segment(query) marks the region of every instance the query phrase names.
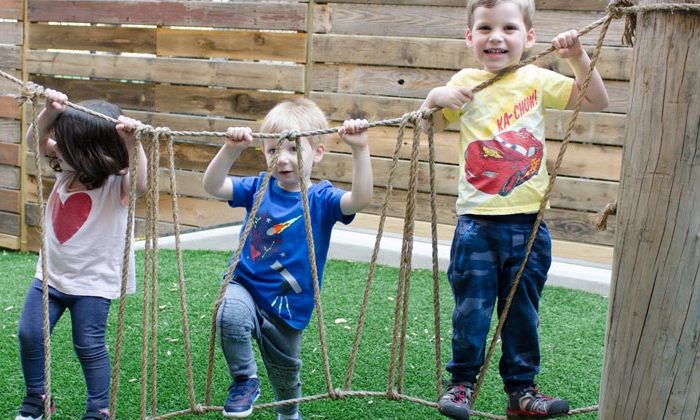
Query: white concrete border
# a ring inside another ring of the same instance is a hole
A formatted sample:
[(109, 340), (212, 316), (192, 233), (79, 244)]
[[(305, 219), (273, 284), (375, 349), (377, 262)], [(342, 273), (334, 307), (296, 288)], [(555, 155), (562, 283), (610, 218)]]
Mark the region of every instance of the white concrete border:
[[(578, 262), (563, 260), (555, 258), (549, 271), (548, 284), (609, 296), (611, 273), (609, 268), (588, 265)], [(370, 260), (376, 239), (376, 234), (345, 227), (335, 227), (332, 233), (328, 259), (335, 259), (365, 262)], [(181, 234), (181, 241), (183, 249), (216, 250), (232, 251), (238, 244), (240, 225), (235, 225)], [(386, 234), (382, 237), (378, 264), (399, 267), (402, 242), (401, 238), (391, 234)], [(415, 240), (413, 246), (412, 267), (417, 268), (432, 269), (432, 247), (429, 241)], [(440, 270), (448, 270), (450, 244), (442, 242), (438, 244), (438, 263)], [(172, 250), (175, 245), (174, 236), (160, 238), (158, 247)], [(143, 240), (136, 243), (135, 249), (143, 249)]]

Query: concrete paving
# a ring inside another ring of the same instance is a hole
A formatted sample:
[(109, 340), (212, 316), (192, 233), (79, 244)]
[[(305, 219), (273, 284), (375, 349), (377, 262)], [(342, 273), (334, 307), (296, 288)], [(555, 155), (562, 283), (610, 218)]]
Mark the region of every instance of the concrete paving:
[[(611, 268), (578, 261), (559, 259), (555, 258), (549, 271), (548, 285), (559, 286), (609, 296)], [(376, 240), (376, 233), (337, 225), (333, 230), (328, 259), (334, 259), (365, 262), (370, 260)], [(215, 250), (232, 251), (238, 244), (240, 225), (235, 225), (181, 234), (182, 249)], [(402, 242), (401, 238), (394, 234), (385, 234), (382, 239), (378, 259), (378, 264), (399, 267), (400, 257)], [(432, 247), (429, 240), (417, 239), (413, 245), (412, 268), (432, 269)], [(449, 243), (442, 242), (438, 243), (438, 263), (440, 270), (446, 271), (449, 263)], [(160, 238), (158, 247), (172, 250), (175, 246), (174, 236)], [(136, 243), (135, 249), (143, 249), (143, 240)]]

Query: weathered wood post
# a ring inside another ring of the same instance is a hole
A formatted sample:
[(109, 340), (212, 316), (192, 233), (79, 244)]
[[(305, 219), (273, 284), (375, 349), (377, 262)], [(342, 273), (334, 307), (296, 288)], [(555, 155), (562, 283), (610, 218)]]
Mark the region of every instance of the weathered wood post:
[[(700, 419), (700, 16), (681, 13), (650, 12), (638, 17), (633, 79), (625, 140), (617, 222), (618, 223), (603, 376), (601, 386), (599, 418), (613, 420), (648, 419)], [(640, 4), (669, 3), (664, 0), (642, 0)]]

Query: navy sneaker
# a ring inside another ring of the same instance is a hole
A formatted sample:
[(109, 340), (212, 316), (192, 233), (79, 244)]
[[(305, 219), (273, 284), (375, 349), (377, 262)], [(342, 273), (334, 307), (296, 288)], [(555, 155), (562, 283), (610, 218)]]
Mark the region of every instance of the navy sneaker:
[(464, 420), (469, 420), (471, 413), (471, 408), (473, 389), (473, 383), (463, 382), (461, 383), (448, 383), (446, 392), (441, 397), (438, 402), (438, 410), (443, 415), (453, 419)]
[(565, 400), (540, 393), (537, 387), (533, 385), (525, 388), (519, 391), (509, 393), (509, 399), (506, 414), (508, 419), (540, 419), (564, 416), (569, 413), (569, 403)]
[(247, 417), (253, 412), (253, 404), (260, 395), (259, 382), (258, 378), (237, 377), (229, 388), (228, 396), (225, 403), (223, 411), (223, 416), (231, 418), (242, 418)]
[[(39, 420), (44, 418), (44, 396), (30, 395), (26, 395), (23, 400), (22, 405), (19, 410), (18, 414), (15, 418), (15, 420)], [(52, 401), (50, 408), (51, 413), (55, 412), (55, 407)]]

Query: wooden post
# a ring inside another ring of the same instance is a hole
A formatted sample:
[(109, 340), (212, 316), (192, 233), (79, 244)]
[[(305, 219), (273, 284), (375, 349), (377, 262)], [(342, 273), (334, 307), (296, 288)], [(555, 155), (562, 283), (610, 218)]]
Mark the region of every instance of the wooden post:
[[(681, 13), (649, 12), (638, 17), (634, 72), (626, 132), (617, 221), (618, 225), (599, 413), (600, 419), (700, 419), (700, 17)], [(640, 4), (658, 4), (665, 0), (642, 0)]]

